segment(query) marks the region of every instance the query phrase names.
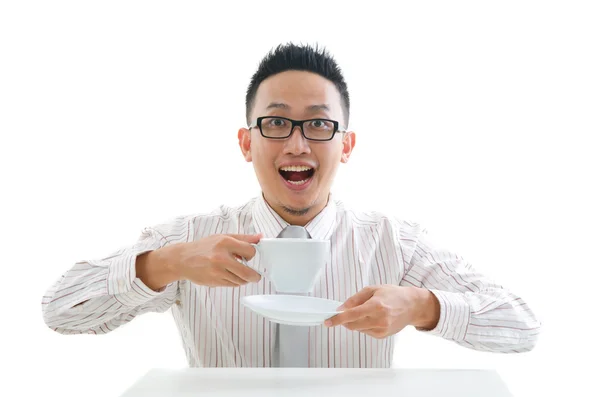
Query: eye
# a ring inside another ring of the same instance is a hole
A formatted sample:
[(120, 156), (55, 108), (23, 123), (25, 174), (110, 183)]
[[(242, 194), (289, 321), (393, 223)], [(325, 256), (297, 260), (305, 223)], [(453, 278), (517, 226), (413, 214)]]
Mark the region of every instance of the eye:
[(279, 118), (271, 118), (273, 119), (269, 119), (269, 126), (274, 127), (282, 127), (286, 125), (287, 124), (287, 120)]
[(324, 129), (328, 127), (328, 124), (323, 120), (312, 120), (310, 126), (313, 128), (320, 129)]

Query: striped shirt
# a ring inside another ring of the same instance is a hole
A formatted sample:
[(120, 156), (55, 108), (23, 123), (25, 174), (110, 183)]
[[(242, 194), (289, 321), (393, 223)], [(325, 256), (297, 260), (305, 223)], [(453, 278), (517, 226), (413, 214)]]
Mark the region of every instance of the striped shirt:
[[(104, 258), (77, 262), (52, 285), (42, 299), (43, 318), (49, 327), (62, 334), (100, 334), (110, 332), (147, 312), (164, 312), (170, 309), (182, 338), (189, 367), (271, 367), (275, 325), (241, 305), (240, 298), (249, 295), (276, 293), (267, 278), (237, 288), (200, 286), (187, 281), (174, 282), (159, 292), (153, 291), (136, 278), (135, 263), (138, 255), (170, 244), (195, 241), (213, 234), (249, 234), (262, 233), (264, 237), (276, 237), (288, 223), (275, 213), (261, 196), (235, 208), (222, 206), (213, 212), (175, 218), (169, 222), (144, 229), (137, 242)], [(343, 301), (367, 286), (387, 284), (428, 288), (439, 299), (441, 311), (438, 325), (432, 330), (424, 331), (472, 349), (505, 353), (530, 351), (533, 347), (540, 331), (539, 321), (522, 299), (478, 272), (461, 257), (432, 243), (425, 229), (418, 224), (397, 219), (374, 212), (359, 212), (345, 208), (341, 202), (331, 198), (326, 206), (306, 227), (313, 238), (330, 240), (331, 256), (311, 296)], [(390, 367), (393, 360), (394, 336), (379, 339), (341, 327), (311, 326), (308, 331), (308, 367)], [(258, 253), (248, 264), (261, 267)]]

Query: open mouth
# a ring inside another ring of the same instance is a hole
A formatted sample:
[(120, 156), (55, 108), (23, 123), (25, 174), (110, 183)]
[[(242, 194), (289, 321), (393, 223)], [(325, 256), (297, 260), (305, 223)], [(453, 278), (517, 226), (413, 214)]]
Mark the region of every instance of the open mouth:
[(294, 185), (298, 185), (299, 186), (305, 184), (310, 181), (314, 174), (315, 169), (307, 166), (284, 166), (279, 169), (280, 175), (288, 182)]

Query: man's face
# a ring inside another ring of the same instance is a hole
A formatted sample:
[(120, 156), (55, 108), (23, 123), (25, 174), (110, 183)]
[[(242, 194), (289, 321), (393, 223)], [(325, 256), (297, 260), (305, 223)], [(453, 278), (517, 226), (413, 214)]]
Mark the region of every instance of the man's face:
[[(258, 127), (250, 129), (241, 128), (238, 134), (241, 148), (246, 160), (253, 163), (258, 180), (266, 200), (284, 218), (300, 221), (308, 221), (313, 217), (326, 205), (329, 193), (339, 164), (347, 161), (354, 146), (354, 133), (337, 133), (332, 140), (323, 142), (309, 141), (303, 137), (299, 127), (295, 127), (292, 135), (286, 139), (269, 139), (262, 136)], [(260, 116), (275, 116), (298, 120), (320, 118), (338, 121), (340, 129), (345, 129), (341, 97), (334, 84), (321, 76), (303, 71), (286, 71), (270, 77), (262, 82), (257, 91), (251, 118), (253, 122)], [(273, 124), (278, 125), (280, 121), (274, 120)]]

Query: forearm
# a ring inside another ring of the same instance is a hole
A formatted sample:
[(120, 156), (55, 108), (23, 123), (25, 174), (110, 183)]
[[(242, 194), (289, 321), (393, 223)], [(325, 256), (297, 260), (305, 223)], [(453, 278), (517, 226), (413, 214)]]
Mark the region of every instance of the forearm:
[(506, 353), (531, 351), (537, 340), (540, 330), (540, 323), (522, 299), (504, 289), (497, 288), (475, 293), (450, 292), (432, 289), (440, 304), (440, 316), (437, 324), (434, 328), (423, 327), (420, 331), (437, 335), (469, 348), (486, 351)]
[(469, 306), (469, 318), (464, 334), (463, 344), (474, 349), (507, 353), (527, 352), (533, 349), (538, 339), (541, 329), (541, 324), (527, 303), (520, 297), (505, 289), (497, 288), (482, 291), (478, 293), (465, 295), (466, 301)]
[(416, 248), (410, 266), (401, 281), (401, 285), (423, 288), (435, 295), (439, 303), (439, 319), (434, 329), (426, 326), (419, 330), (454, 341), (461, 345), (478, 350), (501, 352), (524, 352), (533, 349), (540, 333), (541, 324), (523, 299), (497, 283), (484, 276), (462, 258), (446, 250), (440, 249), (423, 238)]
[(167, 310), (175, 299), (178, 289), (177, 283), (173, 283), (160, 292), (151, 289), (136, 275), (137, 258), (148, 252), (157, 251), (161, 248), (161, 244), (148, 228), (139, 242), (131, 247), (121, 250), (105, 258), (98, 260), (80, 261), (60, 277), (44, 294), (42, 305), (43, 318), (48, 327), (60, 333), (106, 333), (129, 321), (139, 314), (149, 311), (161, 312)]

